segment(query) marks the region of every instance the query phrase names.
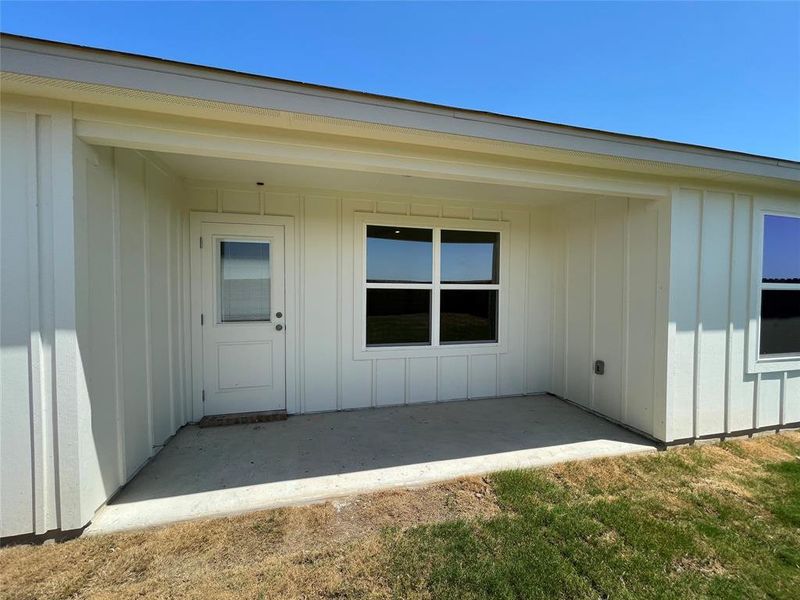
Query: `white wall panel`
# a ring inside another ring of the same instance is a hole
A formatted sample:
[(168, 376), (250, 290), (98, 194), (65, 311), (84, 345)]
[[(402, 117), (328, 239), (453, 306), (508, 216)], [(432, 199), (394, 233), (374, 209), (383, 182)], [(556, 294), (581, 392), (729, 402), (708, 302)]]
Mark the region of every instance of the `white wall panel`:
[(3, 403), (0, 421), (0, 478), (2, 535), (13, 535), (35, 530), (46, 531), (47, 526), (37, 522), (36, 513), (39, 508), (34, 502), (34, 472), (30, 467), (31, 457), (35, 457), (34, 440), (31, 434), (32, 404), (38, 400), (30, 386), (32, 371), (38, 379), (39, 374), (28, 357), (36, 322), (31, 312), (38, 313), (38, 302), (31, 298), (31, 279), (38, 278), (38, 258), (29, 254), (31, 245), (36, 247), (38, 226), (31, 227), (31, 205), (37, 201), (31, 196), (30, 181), (35, 178), (35, 162), (30, 161), (29, 150), (33, 145), (35, 153), (35, 116), (24, 112), (3, 111), (2, 117), (0, 166), (2, 170), (2, 217), (0, 233), (2, 269), (0, 273), (0, 300), (2, 308), (0, 383)]
[(469, 398), (483, 398), (497, 396), (498, 394), (497, 384), (498, 380), (498, 357), (495, 353), (490, 355), (473, 355), (469, 357), (468, 369), (469, 385)]
[(220, 191), (220, 199), (222, 212), (250, 214), (260, 214), (261, 208), (259, 193), (254, 190), (225, 189)]
[(125, 440), (126, 476), (130, 477), (151, 455), (153, 443), (151, 391), (149, 386), (150, 364), (148, 351), (149, 323), (148, 307), (149, 297), (146, 254), (147, 250), (146, 230), (147, 216), (144, 159), (137, 153), (115, 150), (115, 162), (119, 207), (121, 289), (120, 296), (121, 382), (123, 417), (126, 433)]
[(408, 403), (418, 403), (433, 402), (437, 400), (437, 360), (434, 356), (429, 358), (412, 358), (408, 359)]
[(90, 442), (97, 461), (87, 461), (81, 480), (89, 517), (94, 510), (130, 478), (187, 419), (184, 376), (181, 287), (180, 283), (182, 248), (179, 243), (183, 186), (173, 174), (144, 154), (126, 150), (90, 147), (77, 140), (75, 144), (77, 258), (78, 335), (92, 420)]
[[(660, 265), (667, 264), (659, 260), (664, 244), (659, 239), (659, 203), (615, 198), (596, 198), (557, 209), (551, 234), (557, 239), (553, 244), (552, 385), (550, 391), (645, 432), (656, 435), (655, 410), (657, 392), (656, 341), (659, 324), (657, 286)], [(593, 360), (604, 360), (606, 371), (601, 376), (593, 373)], [(662, 326), (666, 328), (666, 314)]]
[(303, 347), (310, 350), (304, 353), (305, 390), (304, 395), (304, 410), (310, 412), (337, 410), (338, 370), (338, 355), (340, 348), (338, 337), (339, 296), (338, 257), (338, 229), (339, 199), (335, 197), (307, 196), (304, 200), (304, 233), (303, 288), (304, 306), (302, 318)]
[(670, 329), (668, 380), (668, 409), (671, 422), (667, 437), (671, 440), (691, 438), (696, 435), (716, 435), (795, 422), (800, 411), (800, 394), (796, 394), (797, 371), (751, 374), (747, 370), (748, 324), (757, 318), (756, 307), (749, 302), (751, 277), (755, 271), (751, 261), (755, 203), (760, 201), (779, 202), (795, 207), (800, 198), (754, 196), (710, 190), (684, 188), (675, 190), (672, 203), (672, 237), (669, 323)]
[(174, 422), (173, 373), (172, 357), (171, 282), (173, 275), (170, 269), (170, 257), (171, 241), (170, 218), (174, 188), (170, 175), (149, 160), (145, 164), (145, 179), (147, 198), (147, 256), (146, 263), (149, 296), (148, 300), (150, 329), (149, 334), (150, 386), (152, 407), (153, 445), (161, 445), (174, 433), (178, 425)]
[[(499, 387), (494, 394), (504, 396), (519, 395), (527, 392), (525, 381), (526, 372), (525, 363), (531, 359), (526, 354), (527, 323), (529, 318), (538, 319), (543, 318), (527, 314), (528, 296), (528, 273), (530, 234), (530, 220), (529, 211), (518, 211), (505, 209), (502, 213), (503, 219), (509, 223), (510, 250), (508, 255), (510, 280), (505, 284), (505, 292), (508, 296), (508, 314), (510, 318), (510, 324), (504, 333), (507, 341), (506, 352), (499, 354), (499, 372), (498, 381)], [(470, 397), (477, 396), (470, 388)]]
[(469, 393), (468, 386), (468, 380), (469, 376), (468, 367), (468, 356), (444, 356), (439, 358), (439, 400), (455, 400), (466, 399)]
[(728, 336), (728, 384), (727, 423), (725, 431), (743, 431), (754, 427), (753, 405), (756, 388), (756, 376), (746, 373), (743, 368), (737, 368), (737, 357), (743, 358), (746, 353), (746, 331), (749, 319), (748, 295), (740, 292), (748, 288), (751, 275), (750, 260), (750, 245), (752, 225), (751, 197), (738, 195), (733, 203), (730, 272)]
[(781, 373), (763, 373), (760, 376), (756, 409), (756, 427), (770, 427), (780, 424), (783, 374)]
[(400, 405), (405, 403), (406, 369), (406, 359), (400, 358), (396, 359), (382, 359), (375, 361), (375, 373), (376, 381), (375, 406), (385, 406)]
[(729, 293), (731, 228), (733, 204), (731, 195), (709, 192), (704, 196), (702, 218), (702, 233), (700, 253), (700, 282), (699, 299), (700, 321), (699, 325), (700, 341), (697, 350), (698, 377), (697, 382), (697, 395), (704, 400), (696, 406), (696, 434), (701, 435), (724, 431), (726, 380), (726, 357), (729, 315)]
[(552, 217), (550, 209), (537, 209), (530, 212), (530, 235), (529, 239), (526, 316), (527, 322), (525, 377), (526, 393), (536, 393), (552, 389), (553, 349), (552, 351), (554, 314), (553, 297), (553, 286), (556, 237), (552, 234)]
[(796, 423), (800, 422), (800, 372), (793, 372), (787, 374), (784, 387), (784, 395), (783, 399), (784, 405), (784, 423)]
[(694, 437), (695, 362), (697, 335), (697, 327), (699, 319), (698, 292), (700, 253), (702, 197), (699, 191), (689, 190), (679, 198), (673, 198), (671, 238), (670, 311), (669, 325), (671, 333), (668, 379), (670, 401), (668, 411), (668, 416), (671, 426), (668, 432), (668, 439), (683, 439)]
[(623, 312), (626, 304), (620, 299), (626, 288), (626, 214), (628, 210), (628, 200), (623, 198), (610, 198), (597, 203), (596, 214), (594, 296), (595, 301), (594, 360), (605, 360), (605, 375), (593, 378), (593, 409), (618, 420), (622, 418), (622, 408), (624, 384), (623, 380), (625, 319)]
[(594, 203), (580, 202), (566, 209), (568, 217), (566, 236), (567, 241), (566, 292), (566, 397), (583, 406), (590, 406), (591, 402), (590, 394), (592, 323), (592, 302)]
[(77, 328), (83, 371), (86, 375), (86, 390), (91, 408), (91, 435), (97, 458), (97, 472), (91, 477), (88, 472), (82, 487), (95, 506), (104, 500), (125, 481), (121, 466), (124, 456), (120, 441), (117, 398), (118, 367), (116, 326), (117, 308), (115, 300), (117, 271), (115, 246), (116, 234), (114, 224), (116, 220), (114, 194), (113, 149), (91, 147), (76, 141), (75, 148), (76, 257), (77, 272), (76, 287), (78, 314)]
[[(628, 277), (626, 305), (627, 309), (626, 375), (625, 403), (623, 413), (623, 422), (647, 433), (654, 433), (655, 378), (656, 335), (657, 327), (666, 327), (666, 321), (659, 324), (656, 306), (656, 296), (658, 273), (658, 213), (654, 204), (631, 200), (628, 217)], [(604, 318), (599, 313), (597, 319)]]
[(98, 460), (87, 454), (88, 446), (82, 436), (91, 437), (91, 414), (85, 403), (85, 383), (79, 375), (81, 359), (76, 332), (76, 246), (74, 225), (71, 110), (69, 104), (26, 99), (4, 100), (0, 123), (0, 213), (2, 217), (0, 224), (0, 536), (10, 536), (32, 532), (41, 533), (57, 528), (72, 529), (82, 526), (87, 507), (78, 476), (82, 468), (91, 471)]

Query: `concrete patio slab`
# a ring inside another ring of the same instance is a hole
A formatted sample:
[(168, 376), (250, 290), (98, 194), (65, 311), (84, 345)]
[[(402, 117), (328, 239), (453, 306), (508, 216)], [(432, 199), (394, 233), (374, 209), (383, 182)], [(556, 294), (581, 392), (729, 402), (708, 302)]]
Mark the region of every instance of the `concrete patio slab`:
[(282, 422), (203, 429), (188, 425), (106, 506), (100, 510), (86, 532), (92, 534), (155, 526), (173, 522), (306, 503), (395, 487), (411, 487), (459, 477), (517, 468), (539, 467), (566, 461), (657, 451), (654, 443), (549, 395), (465, 401), (296, 416)]

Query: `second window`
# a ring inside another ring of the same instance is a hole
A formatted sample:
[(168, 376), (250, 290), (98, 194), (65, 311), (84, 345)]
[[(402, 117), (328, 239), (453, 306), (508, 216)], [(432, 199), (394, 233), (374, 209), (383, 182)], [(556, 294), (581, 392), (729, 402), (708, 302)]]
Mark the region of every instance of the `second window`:
[(500, 287), (500, 233), (495, 231), (461, 230), (457, 229), (366, 225), (366, 304), (365, 319), (366, 347), (379, 347), (417, 345), (426, 346), (490, 343), (498, 343), (498, 314)]

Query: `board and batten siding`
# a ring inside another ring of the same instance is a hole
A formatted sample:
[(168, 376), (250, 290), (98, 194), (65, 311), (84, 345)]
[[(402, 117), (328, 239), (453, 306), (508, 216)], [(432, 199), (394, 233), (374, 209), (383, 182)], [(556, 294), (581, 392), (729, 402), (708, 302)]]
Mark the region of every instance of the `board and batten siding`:
[[(551, 356), (549, 351), (551, 290), (549, 211), (522, 206), (492, 205), (445, 200), (407, 199), (393, 196), (261, 189), (230, 183), (189, 182), (186, 209), (193, 211), (290, 216), (294, 218), (298, 247), (294, 249), (300, 273), (286, 275), (298, 277), (300, 318), (292, 320), (287, 313), (287, 327), (294, 323), (300, 330), (296, 411), (306, 413), (544, 392), (549, 389)], [(356, 318), (354, 313), (355, 253), (362, 251), (360, 238), (353, 223), (357, 214), (379, 215), (391, 222), (391, 215), (426, 217), (433, 226), (439, 218), (508, 222), (510, 230), (509, 279), (503, 292), (508, 294), (510, 321), (516, 325), (504, 333), (508, 341), (503, 352), (487, 347), (486, 352), (454, 353), (451, 346), (445, 352), (398, 358), (354, 358)]]
[(182, 211), (183, 183), (148, 155), (129, 150), (89, 146), (78, 140), (74, 142), (76, 259), (77, 331), (85, 382), (83, 390), (91, 417), (91, 428), (82, 475), (82, 491), (90, 518), (93, 511), (134, 475), (189, 418), (189, 396), (184, 375), (184, 316), (182, 243), (183, 227)]
[[(664, 439), (665, 415), (662, 401), (665, 382), (663, 368), (666, 363), (666, 289), (669, 219), (669, 202), (610, 197), (577, 202), (554, 210), (552, 235), (556, 240), (552, 259), (555, 271), (553, 288), (552, 391), (562, 397), (646, 433)], [(605, 373), (597, 376), (593, 371), (594, 360), (605, 361)]]
[[(670, 283), (668, 397), (668, 441), (779, 426), (800, 421), (800, 371), (748, 373), (747, 364), (748, 324), (759, 317), (750, 300), (751, 281), (757, 271), (751, 263), (755, 207), (762, 198), (757, 195), (702, 189), (681, 188), (674, 191), (672, 205), (671, 279)], [(800, 204), (800, 197), (782, 199), (796, 207)]]
[(4, 98), (0, 124), (0, 338), (0, 536), (81, 527), (85, 522), (86, 506), (81, 495), (80, 474), (84, 467), (86, 445), (82, 442), (90, 425), (90, 412), (78, 390), (79, 350), (75, 332), (76, 309), (74, 280), (73, 173), (70, 149), (72, 142), (72, 120), (70, 104), (52, 101)]

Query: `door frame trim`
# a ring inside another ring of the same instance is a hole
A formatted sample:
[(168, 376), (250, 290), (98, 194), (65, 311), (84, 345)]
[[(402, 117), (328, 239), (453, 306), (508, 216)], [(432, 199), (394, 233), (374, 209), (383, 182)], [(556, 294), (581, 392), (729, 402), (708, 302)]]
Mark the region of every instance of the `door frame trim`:
[(192, 422), (197, 422), (204, 416), (203, 397), (203, 349), (201, 324), (203, 280), (202, 252), (200, 246), (202, 227), (205, 223), (222, 224), (261, 225), (281, 226), (284, 230), (284, 279), (286, 316), (284, 322), (286, 337), (285, 377), (286, 409), (289, 414), (300, 413), (298, 372), (299, 356), (299, 301), (297, 293), (299, 278), (294, 216), (254, 215), (191, 211), (189, 215), (190, 225), (190, 279), (189, 283), (191, 310), (191, 324), (189, 328), (191, 355), (190, 367), (192, 387)]

